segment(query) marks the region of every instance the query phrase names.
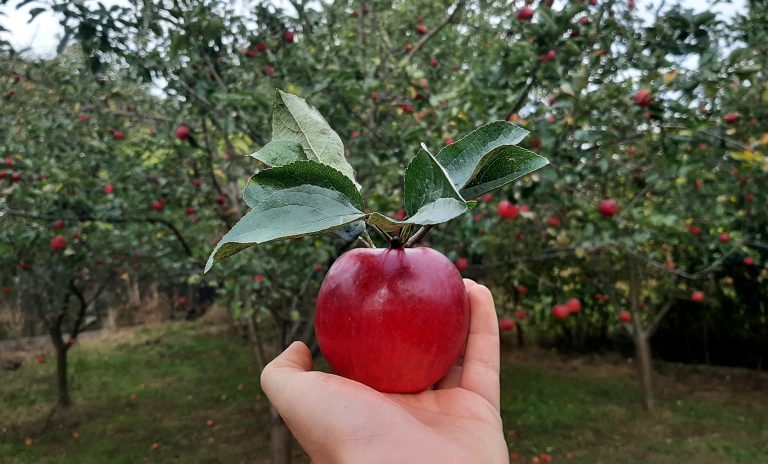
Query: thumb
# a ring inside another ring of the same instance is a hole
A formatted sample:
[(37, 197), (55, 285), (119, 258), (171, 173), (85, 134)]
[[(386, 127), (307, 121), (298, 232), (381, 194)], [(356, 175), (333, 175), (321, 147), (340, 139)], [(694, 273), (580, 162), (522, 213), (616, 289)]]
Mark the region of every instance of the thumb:
[(261, 376), (261, 383), (262, 389), (275, 407), (279, 410), (284, 401), (289, 399), (285, 397), (290, 393), (288, 387), (294, 380), (297, 374), (304, 373), (312, 369), (312, 356), (308, 347), (303, 343), (298, 341), (293, 343), (263, 369)]

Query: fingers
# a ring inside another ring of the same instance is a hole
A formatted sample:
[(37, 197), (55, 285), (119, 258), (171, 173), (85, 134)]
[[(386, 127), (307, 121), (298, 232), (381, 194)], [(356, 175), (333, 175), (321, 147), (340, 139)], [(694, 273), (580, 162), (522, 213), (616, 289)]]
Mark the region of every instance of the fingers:
[[(452, 366), (448, 373), (435, 385), (435, 389), (443, 389), (456, 388), (460, 386), (464, 352), (466, 348), (466, 341), (465, 344), (461, 351), (461, 355), (457, 360), (454, 366)], [(464, 278), (465, 291), (469, 292), (470, 289), (478, 284), (474, 280)]]
[(496, 409), (500, 410), (500, 386), (499, 382), (500, 360), (500, 346), (497, 317), (491, 292), (483, 285), (475, 285), (468, 289), (471, 315), (469, 334), (462, 368), (461, 387), (479, 394), (492, 404)]
[(262, 372), (261, 379), (262, 389), (274, 406), (279, 410), (289, 402), (290, 389), (286, 387), (292, 384), (295, 380), (296, 375), (306, 372), (312, 369), (312, 356), (308, 347), (303, 342), (294, 342), (282, 353), (267, 365)]

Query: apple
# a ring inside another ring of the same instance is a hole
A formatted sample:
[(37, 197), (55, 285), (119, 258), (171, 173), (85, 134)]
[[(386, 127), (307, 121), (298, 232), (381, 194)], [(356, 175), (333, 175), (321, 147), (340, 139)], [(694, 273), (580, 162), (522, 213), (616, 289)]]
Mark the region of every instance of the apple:
[(696, 179), (694, 185), (696, 190), (702, 189), (701, 188), (703, 184), (703, 180), (701, 179)]
[(515, 329), (516, 323), (514, 319), (507, 317), (503, 317), (499, 322), (499, 329), (502, 331), (511, 331)]
[(32, 438), (29, 438), (25, 439), (25, 445), (29, 447), (31, 447), (32, 446), (34, 442)]
[(693, 235), (698, 236), (702, 233), (701, 228), (695, 225), (688, 225), (687, 228), (688, 232), (692, 234)]
[(293, 43), (295, 38), (294, 36), (294, 32), (290, 30), (287, 30), (283, 32), (283, 41), (287, 43)]
[(444, 140), (444, 144), (445, 146), (450, 145), (454, 143), (454, 139), (451, 137), (446, 137)]
[(516, 287), (517, 290), (520, 295), (520, 296), (524, 296), (528, 293), (528, 289), (525, 285), (519, 284)]
[(275, 73), (275, 69), (271, 66), (267, 65), (264, 65), (262, 68), (263, 72), (268, 76), (270, 77), (274, 77)]
[(552, 307), (552, 314), (555, 319), (562, 320), (566, 318), (570, 313), (570, 311), (566, 305), (557, 304)]
[(102, 189), (104, 193), (109, 194), (113, 193), (113, 185), (110, 183), (108, 183), (104, 185)]
[(636, 94), (634, 98), (635, 103), (639, 106), (644, 108), (648, 108), (652, 103), (652, 96), (650, 90), (646, 89), (640, 89)]
[(151, 449), (153, 450), (157, 450), (161, 447), (160, 446), (158, 443), (154, 442), (153, 444), (152, 442)]
[(465, 270), (469, 267), (469, 263), (467, 259), (463, 257), (460, 257), (456, 259), (455, 264), (456, 267), (459, 272), (463, 272)]
[(438, 67), (439, 66), (439, 62), (437, 58), (435, 57), (431, 57), (430, 61), (430, 65), (433, 69)]
[(473, 220), (476, 222), (478, 222), (482, 220), (483, 218), (482, 214), (478, 213), (474, 215), (473, 216)]
[(46, 360), (45, 355), (41, 355), (43, 354), (36, 356), (36, 360), (38, 364), (44, 364)]
[(120, 130), (114, 129), (112, 129), (112, 133), (114, 141), (115, 140), (122, 140), (125, 136), (124, 132)]
[(350, 136), (351, 139), (355, 139), (359, 137), (360, 136), (360, 132), (356, 130), (352, 130), (354, 131), (351, 131)]
[(211, 419), (210, 419), (206, 421), (206, 426), (209, 428), (213, 428), (215, 425), (215, 421)]
[(498, 203), (497, 210), (499, 216), (505, 219), (513, 219), (517, 217), (519, 213), (517, 206), (507, 200), (502, 200)]
[(19, 268), (22, 270), (27, 270), (31, 269), (31, 265), (28, 263), (24, 261), (21, 261), (19, 264)]
[(409, 103), (401, 103), (397, 105), (400, 110), (404, 113), (410, 114), (413, 113), (413, 105)]
[(547, 219), (547, 226), (555, 228), (560, 227), (561, 223), (561, 222), (560, 218), (556, 215), (550, 215)]
[(747, 256), (743, 258), (743, 264), (746, 266), (750, 266), (748, 267), (754, 266), (755, 262), (753, 258), (751, 256)]
[(598, 208), (598, 212), (605, 217), (612, 217), (618, 212), (619, 208), (618, 204), (615, 199), (608, 198), (604, 198), (599, 204)]
[(57, 230), (61, 230), (65, 228), (66, 224), (64, 220), (62, 219), (58, 219), (60, 220), (56, 220), (52, 225), (53, 229)]
[(676, 263), (673, 261), (668, 261), (666, 264), (666, 268), (669, 270), (674, 270), (676, 267)]
[(729, 233), (728, 232), (724, 232), (720, 234), (719, 239), (721, 243), (727, 243), (730, 239)]
[(186, 305), (187, 301), (186, 297), (180, 296), (177, 301), (178, 305), (181, 306)]
[(263, 42), (258, 42), (255, 47), (256, 47), (256, 51), (259, 53), (263, 53), (267, 51), (268, 49), (268, 47), (266, 43), (262, 41)]
[(579, 24), (585, 26), (590, 24), (590, 21), (588, 17), (583, 17), (579, 19)]
[(539, 455), (539, 459), (541, 463), (548, 463), (552, 461), (552, 456), (546, 453), (543, 453)]
[(256, 57), (258, 53), (255, 49), (249, 48), (247, 50), (246, 48), (243, 52), (247, 57), (252, 58)]
[(582, 308), (580, 300), (577, 298), (573, 297), (568, 299), (565, 305), (568, 309), (571, 314), (580, 312)]
[(17, 172), (13, 172), (10, 178), (13, 183), (16, 183), (21, 181), (21, 173)]
[(11, 157), (6, 157), (4, 161), (4, 163), (7, 168), (11, 168), (13, 165), (13, 161)]
[(520, 462), (521, 460), (522, 459), (520, 454), (518, 453), (511, 453), (510, 456), (510, 461), (513, 462)]
[(401, 221), (405, 219), (406, 217), (406, 212), (405, 210), (401, 208), (396, 212), (389, 216), (396, 220)]
[(223, 204), (227, 203), (227, 198), (225, 195), (221, 194), (217, 196), (217, 202), (221, 205), (225, 205)]
[(696, 303), (700, 303), (704, 301), (704, 297), (705, 297), (704, 293), (701, 291), (694, 291), (691, 295), (691, 301), (695, 302)]
[(175, 137), (180, 140), (184, 140), (188, 139), (190, 135), (190, 131), (189, 127), (185, 124), (181, 124), (176, 128), (175, 133)]
[(493, 195), (489, 193), (485, 193), (481, 198), (482, 201), (485, 202), (491, 202), (493, 199)]
[(530, 207), (526, 204), (521, 204), (518, 208), (519, 212), (522, 213), (526, 213), (530, 211)]
[(11, 99), (15, 94), (15, 90), (13, 89), (9, 89), (6, 94), (5, 97), (6, 101), (10, 101)]
[(527, 314), (525, 310), (518, 310), (515, 312), (515, 316), (518, 320), (522, 321), (527, 319)]
[(156, 211), (161, 211), (164, 209), (165, 203), (161, 200), (153, 200), (150, 207)]
[(534, 10), (528, 6), (525, 6), (518, 11), (516, 16), (519, 21), (531, 21), (534, 15)]
[(544, 62), (548, 62), (556, 59), (556, 52), (553, 50), (549, 50), (547, 53), (543, 54), (538, 57), (538, 60)]
[(428, 29), (424, 24), (420, 23), (418, 24), (417, 24), (415, 28), (417, 33), (421, 35), (424, 35), (428, 33)]
[(530, 143), (532, 148), (537, 149), (541, 147), (541, 141), (539, 138), (535, 137), (536, 138), (532, 138)]
[(386, 249), (376, 248), (355, 249), (345, 253), (334, 262), (323, 281), (316, 302), (315, 327), (319, 346), (329, 365), (338, 374), (365, 384), (379, 391), (395, 393), (416, 393), (429, 387), (445, 376), (463, 349), (469, 330), (469, 302), (461, 275), (453, 263), (440, 253), (428, 247)]
[[(745, 202), (751, 202), (753, 199), (753, 194), (750, 192), (746, 192), (748, 193), (745, 193), (743, 198)], [(15, 175), (19, 173), (14, 173), (14, 175)]]
[(196, 208), (194, 207), (187, 207), (185, 210), (185, 214), (189, 216), (194, 215), (196, 212)]
[(632, 319), (632, 313), (629, 311), (623, 310), (619, 312), (619, 320), (623, 323), (627, 323), (631, 321)]
[(263, 275), (259, 274), (255, 274), (252, 279), (255, 282), (261, 283), (264, 282), (265, 278)]
[(78, 117), (78, 121), (82, 123), (87, 123), (89, 120), (89, 116), (86, 114), (80, 114)]
[(201, 179), (197, 178), (193, 178), (191, 181), (194, 187), (199, 188), (201, 185)]
[(738, 122), (740, 118), (740, 114), (738, 113), (732, 112), (726, 114), (723, 119), (725, 123), (730, 124), (734, 124)]
[(137, 399), (137, 395), (134, 393), (132, 393), (129, 398), (131, 402), (132, 401), (136, 401)]
[(50, 242), (50, 249), (53, 251), (58, 251), (62, 250), (66, 248), (67, 242), (66, 238), (61, 235), (55, 235)]
[(413, 50), (414, 46), (412, 43), (409, 42), (405, 44), (404, 47), (403, 46), (405, 52), (409, 52)]

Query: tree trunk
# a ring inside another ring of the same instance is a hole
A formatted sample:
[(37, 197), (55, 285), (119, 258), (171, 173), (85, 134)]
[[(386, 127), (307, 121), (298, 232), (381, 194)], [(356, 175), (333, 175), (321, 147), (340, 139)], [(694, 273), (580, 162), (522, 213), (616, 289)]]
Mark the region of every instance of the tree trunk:
[(632, 335), (635, 347), (640, 383), (644, 398), (644, 408), (650, 412), (653, 412), (655, 408), (655, 402), (652, 383), (653, 370), (649, 338), (651, 333), (645, 330), (641, 320), (641, 316), (639, 308), (640, 304), (640, 287), (641, 283), (637, 261), (627, 253), (627, 262), (629, 274), (629, 292), (633, 326)]
[(270, 429), (270, 438), (272, 458), (272, 464), (290, 464), (292, 459), (291, 451), (292, 443), (292, 436), (290, 431), (285, 423), (274, 407), (270, 407), (271, 420)]
[(58, 405), (65, 408), (71, 405), (71, 401), (69, 391), (67, 365), (67, 346), (64, 342), (60, 324), (56, 324), (49, 329), (49, 333), (56, 352), (57, 372)]
[(517, 336), (517, 343), (520, 348), (525, 347), (525, 343), (523, 329), (521, 324), (518, 324), (516, 328)]
[(640, 379), (640, 382), (644, 398), (644, 408), (651, 412), (655, 410), (655, 401), (652, 382), (653, 369), (652, 364), (652, 359), (650, 351), (650, 345), (646, 333), (634, 333), (634, 340), (636, 352), (636, 357)]

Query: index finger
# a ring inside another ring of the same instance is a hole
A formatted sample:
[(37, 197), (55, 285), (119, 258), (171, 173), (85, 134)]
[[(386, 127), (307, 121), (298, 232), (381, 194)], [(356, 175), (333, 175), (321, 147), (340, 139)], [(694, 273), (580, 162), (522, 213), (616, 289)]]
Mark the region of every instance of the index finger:
[(476, 393), (484, 398), (498, 410), (500, 410), (500, 347), (498, 323), (492, 296), (489, 290), (483, 285), (475, 285), (468, 289), (471, 316), (469, 334), (462, 368), (461, 387)]

